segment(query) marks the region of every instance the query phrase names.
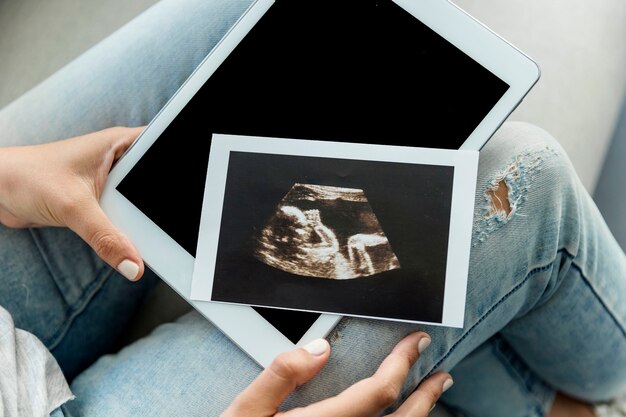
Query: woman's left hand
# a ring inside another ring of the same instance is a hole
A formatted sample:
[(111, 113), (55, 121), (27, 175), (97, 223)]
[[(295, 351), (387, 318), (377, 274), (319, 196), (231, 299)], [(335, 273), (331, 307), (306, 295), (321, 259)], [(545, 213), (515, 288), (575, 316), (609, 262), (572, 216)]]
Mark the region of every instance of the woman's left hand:
[[(221, 417), (311, 417), (315, 416), (334, 417), (369, 417), (380, 416), (384, 409), (392, 404), (397, 400), (410, 369), (419, 358), (419, 353), (429, 345), (430, 339), (424, 332), (410, 334), (399, 342), (371, 377), (361, 380), (335, 396), (303, 407), (279, 412), (279, 407), (285, 398), (299, 386), (307, 382), (320, 371), (330, 356), (330, 345), (322, 338), (306, 346), (279, 355), (231, 404)], [(438, 372), (423, 381), (418, 387), (391, 416), (424, 417), (428, 415), (443, 392), (452, 385), (452, 377), (444, 372)]]
[(113, 164), (130, 146), (141, 132), (144, 127), (130, 128), (116, 127), (78, 137), (41, 145), (4, 148), (0, 148), (0, 222), (6, 226), (16, 228), (48, 226), (65, 226), (73, 230), (89, 244), (102, 259), (129, 279), (136, 280), (143, 274), (144, 265), (137, 249), (110, 221), (100, 207), (98, 201), (103, 190), (106, 179)]

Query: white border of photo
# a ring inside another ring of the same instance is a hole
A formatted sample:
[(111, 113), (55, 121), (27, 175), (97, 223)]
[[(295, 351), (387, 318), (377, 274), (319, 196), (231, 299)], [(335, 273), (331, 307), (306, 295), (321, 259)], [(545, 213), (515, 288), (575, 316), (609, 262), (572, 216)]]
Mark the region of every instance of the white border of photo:
[[(442, 323), (418, 322), (453, 327), (463, 327), (463, 321), (470, 253), (475, 193), (479, 155), (479, 151), (435, 149), (426, 148), (305, 140), (214, 134), (212, 139), (197, 250), (191, 289), (191, 299), (201, 301), (212, 301), (212, 292), (222, 218), (222, 211), (226, 188), (230, 152), (241, 152), (342, 159), (441, 166), (454, 166), (454, 172), (443, 307)], [(356, 314), (341, 313), (346, 316), (367, 317)], [(322, 313), (337, 314), (331, 311), (315, 311)], [(392, 321), (408, 321), (389, 317)]]

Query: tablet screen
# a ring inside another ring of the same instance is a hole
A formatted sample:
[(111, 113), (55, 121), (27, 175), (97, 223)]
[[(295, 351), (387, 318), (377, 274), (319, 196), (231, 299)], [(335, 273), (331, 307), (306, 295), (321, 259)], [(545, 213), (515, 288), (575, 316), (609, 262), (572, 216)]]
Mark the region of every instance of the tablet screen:
[[(195, 254), (211, 137), (215, 133), (418, 146), (454, 149), (461, 145), (508, 89), (508, 85), (390, 0), (324, 0), (308, 1), (278, 0), (274, 4), (190, 101), (116, 188), (122, 194), (191, 254)], [(275, 314), (266, 312), (271, 322), (284, 321), (274, 326), (298, 339), (309, 327), (287, 328), (299, 320), (277, 319)], [(279, 316), (284, 318), (291, 314), (310, 315), (306, 313), (280, 312)]]

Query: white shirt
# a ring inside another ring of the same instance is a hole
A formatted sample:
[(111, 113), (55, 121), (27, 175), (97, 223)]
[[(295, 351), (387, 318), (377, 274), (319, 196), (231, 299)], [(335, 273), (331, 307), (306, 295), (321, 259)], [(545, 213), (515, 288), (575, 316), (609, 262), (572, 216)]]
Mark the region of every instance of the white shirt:
[(56, 360), (41, 342), (33, 335), (25, 331), (15, 328), (13, 320), (10, 314), (0, 306), (0, 417), (30, 417), (49, 416), (51, 412), (67, 401), (74, 398), (67, 382)]

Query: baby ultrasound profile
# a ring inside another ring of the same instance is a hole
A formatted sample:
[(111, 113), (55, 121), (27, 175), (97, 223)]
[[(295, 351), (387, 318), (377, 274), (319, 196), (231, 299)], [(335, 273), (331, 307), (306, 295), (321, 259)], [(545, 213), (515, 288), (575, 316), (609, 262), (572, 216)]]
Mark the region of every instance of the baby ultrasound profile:
[(365, 277), (400, 268), (400, 264), (363, 190), (330, 186), (296, 183), (277, 205), (275, 211), (254, 237), (254, 257), (265, 264), (289, 273), (304, 276), (341, 280)]

